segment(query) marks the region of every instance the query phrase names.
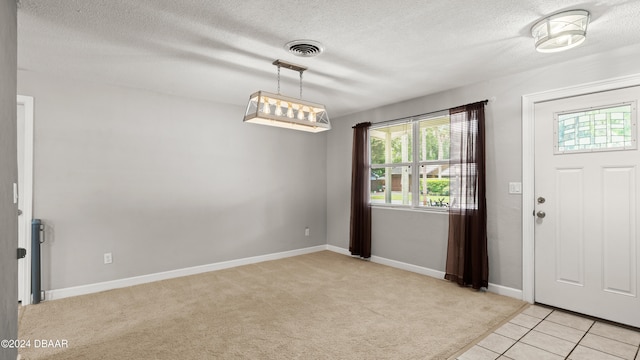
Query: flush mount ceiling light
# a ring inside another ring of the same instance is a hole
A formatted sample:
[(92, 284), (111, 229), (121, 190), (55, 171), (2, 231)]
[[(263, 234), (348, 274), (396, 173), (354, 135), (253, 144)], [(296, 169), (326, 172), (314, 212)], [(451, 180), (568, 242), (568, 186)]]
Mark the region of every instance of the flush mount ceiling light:
[(532, 27), (531, 32), (535, 40), (535, 46), (537, 51), (545, 53), (559, 52), (570, 49), (579, 45), (585, 40), (587, 28), (589, 22), (590, 16), (589, 12), (585, 10), (572, 10), (555, 14), (547, 17), (539, 21)]
[[(277, 94), (261, 91), (256, 92), (251, 95), (247, 107), (243, 121), (246, 122), (292, 129), (316, 133), (332, 129), (325, 106), (320, 104), (302, 100), (302, 74), (307, 68), (280, 60), (276, 60), (272, 63), (278, 67), (278, 89)], [(282, 67), (299, 72), (300, 78), (300, 99), (280, 95), (280, 70)]]

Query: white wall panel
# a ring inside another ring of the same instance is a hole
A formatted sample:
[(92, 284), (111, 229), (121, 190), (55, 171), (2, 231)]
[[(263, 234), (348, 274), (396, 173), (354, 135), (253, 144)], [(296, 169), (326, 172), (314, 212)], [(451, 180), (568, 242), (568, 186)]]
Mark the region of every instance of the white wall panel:
[(603, 282), (604, 290), (632, 296), (636, 296), (637, 257), (636, 246), (636, 190), (638, 185), (636, 181), (636, 167), (604, 167), (602, 173), (604, 194), (603, 199), (603, 232), (602, 236), (603, 252)]
[(575, 285), (584, 285), (584, 243), (585, 239), (584, 228), (585, 215), (584, 210), (584, 171), (580, 168), (575, 169), (556, 169), (555, 176), (555, 200), (556, 226), (556, 280)]

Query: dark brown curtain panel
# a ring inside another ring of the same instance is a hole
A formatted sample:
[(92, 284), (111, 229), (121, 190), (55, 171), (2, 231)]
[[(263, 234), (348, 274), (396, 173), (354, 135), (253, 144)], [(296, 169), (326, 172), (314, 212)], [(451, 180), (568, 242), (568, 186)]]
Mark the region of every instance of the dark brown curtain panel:
[(367, 258), (371, 258), (371, 211), (369, 203), (369, 183), (370, 179), (369, 164), (369, 154), (368, 147), (369, 139), (368, 130), (371, 124), (371, 122), (357, 124), (353, 128), (352, 178), (351, 185), (351, 207), (350, 230), (350, 238), (349, 249), (352, 255)]
[(457, 282), (460, 286), (470, 286), (475, 289), (488, 286), (488, 254), (487, 249), (485, 181), (485, 121), (484, 108), (486, 101), (455, 108), (450, 110), (450, 199), (448, 244), (445, 279)]

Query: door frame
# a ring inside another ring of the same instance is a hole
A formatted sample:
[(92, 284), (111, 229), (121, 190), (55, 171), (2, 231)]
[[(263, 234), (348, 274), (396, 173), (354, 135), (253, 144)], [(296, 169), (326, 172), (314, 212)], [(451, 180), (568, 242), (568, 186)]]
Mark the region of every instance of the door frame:
[(30, 224), (33, 217), (33, 185), (34, 151), (34, 98), (29, 96), (17, 95), (17, 106), (20, 105), (24, 106), (24, 183), (21, 191), (24, 205), (23, 215), (26, 221), (25, 238), (25, 247), (27, 255), (19, 264), (22, 268), (22, 275), (23, 279), (18, 279), (18, 281), (22, 281), (24, 285), (23, 294), (21, 294), (22, 306), (31, 304), (31, 228)]
[(634, 86), (640, 86), (640, 74), (631, 75), (577, 85), (558, 89), (523, 95), (522, 100), (522, 175), (523, 182), (522, 193), (522, 262), (523, 280), (522, 299), (533, 304), (535, 300), (535, 246), (534, 242), (535, 236), (535, 218), (534, 214), (535, 208), (535, 164), (534, 160), (535, 144), (534, 126), (535, 116), (535, 107), (536, 103), (599, 92)]

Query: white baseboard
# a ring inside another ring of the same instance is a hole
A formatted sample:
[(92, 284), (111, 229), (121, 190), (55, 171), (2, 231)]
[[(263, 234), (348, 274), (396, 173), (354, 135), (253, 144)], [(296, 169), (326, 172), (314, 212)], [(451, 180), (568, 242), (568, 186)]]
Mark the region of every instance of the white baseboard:
[(326, 244), (317, 246), (270, 254), (227, 261), (175, 270), (133, 277), (98, 283), (45, 291), (47, 300), (53, 300), (82, 295), (120, 288), (143, 284), (152, 282), (197, 274), (251, 264), (301, 255), (320, 251), (327, 250)]
[[(267, 261), (274, 260), (326, 250), (350, 256), (350, 252), (346, 249), (332, 245), (320, 245), (312, 247), (252, 257), (233, 260), (175, 270), (127, 278), (104, 282), (46, 291), (46, 300), (53, 300), (82, 295), (158, 281), (197, 274)], [(445, 273), (441, 271), (381, 257), (372, 255), (371, 261), (376, 263), (441, 279), (444, 278)], [(521, 290), (490, 283), (487, 291), (521, 300), (523, 295)]]
[(519, 289), (512, 288), (500, 285), (489, 283), (488, 290), (490, 292), (491, 292), (520, 300), (524, 300), (523, 295), (523, 291)]
[(351, 256), (351, 254), (348, 249), (343, 248), (332, 245), (326, 245), (326, 249), (330, 251), (342, 254)]
[[(370, 261), (377, 263), (400, 269), (417, 273), (440, 279), (444, 279), (445, 272), (407, 263), (376, 256), (372, 256)], [(519, 300), (523, 300), (523, 294), (522, 290), (489, 283), (487, 291), (501, 295), (515, 298)], [(346, 255), (350, 255), (350, 252), (346, 249), (331, 245), (327, 245), (327, 250)]]
[(407, 263), (389, 259), (377, 256), (372, 256), (371, 259), (372, 262), (381, 264), (400, 269), (421, 274), (440, 279), (443, 279), (445, 274), (444, 272), (428, 268)]

